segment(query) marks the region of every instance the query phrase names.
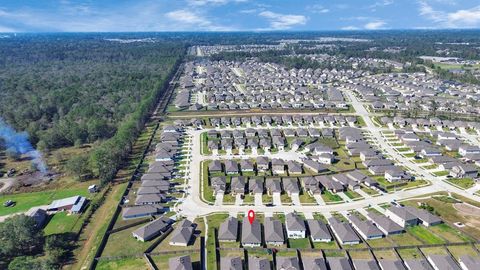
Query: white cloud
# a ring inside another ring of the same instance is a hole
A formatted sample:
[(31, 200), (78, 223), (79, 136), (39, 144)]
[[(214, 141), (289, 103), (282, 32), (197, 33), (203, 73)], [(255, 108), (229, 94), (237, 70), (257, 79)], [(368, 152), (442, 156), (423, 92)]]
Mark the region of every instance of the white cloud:
[(418, 1), (419, 5), (419, 11), (420, 15), (427, 19), (439, 24), (440, 27), (453, 28), (472, 28), (480, 26), (480, 5), (469, 9), (464, 9), (458, 10), (451, 12), (447, 12), (439, 10), (434, 9), (427, 1)]
[(281, 14), (269, 11), (264, 11), (258, 14), (261, 16), (269, 20), (271, 29), (274, 30), (280, 30), (289, 29), (293, 26), (298, 25), (305, 25), (307, 21), (307, 17), (302, 15)]
[(347, 27), (342, 27), (341, 30), (359, 30), (360, 28), (353, 26), (345, 26)]
[(479, 26), (480, 24), (480, 6), (478, 6), (471, 9), (465, 10), (459, 10), (455, 12), (451, 13), (449, 13), (447, 17), (448, 19), (448, 23), (452, 25), (459, 25), (465, 27), (472, 27)]
[(222, 26), (216, 25), (211, 21), (207, 18), (201, 15), (191, 11), (184, 9), (180, 10), (177, 10), (169, 12), (164, 15), (169, 19), (177, 22), (181, 24), (176, 26), (176, 30), (187, 30), (194, 29), (198, 30), (217, 31), (227, 31), (232, 30), (231, 28)]
[(384, 27), (386, 24), (386, 22), (379, 20), (378, 21), (370, 22), (364, 25), (364, 28), (368, 30), (373, 30), (384, 29)]
[(311, 5), (306, 7), (307, 10), (313, 13), (322, 14), (330, 12), (330, 9), (324, 7), (324, 6), (317, 4), (313, 5)]
[(383, 1), (378, 1), (373, 4), (369, 6), (369, 10), (370, 8), (373, 12), (374, 11), (378, 8), (381, 7), (391, 6), (390, 5), (394, 4), (394, 0), (381, 0)]

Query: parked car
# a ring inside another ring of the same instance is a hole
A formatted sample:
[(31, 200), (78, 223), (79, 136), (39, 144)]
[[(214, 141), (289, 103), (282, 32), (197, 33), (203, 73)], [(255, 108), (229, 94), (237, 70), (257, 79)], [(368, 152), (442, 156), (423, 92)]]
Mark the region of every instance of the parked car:
[(15, 202), (11, 200), (9, 200), (3, 203), (5, 204), (2, 204), (6, 207), (11, 207), (15, 205)]

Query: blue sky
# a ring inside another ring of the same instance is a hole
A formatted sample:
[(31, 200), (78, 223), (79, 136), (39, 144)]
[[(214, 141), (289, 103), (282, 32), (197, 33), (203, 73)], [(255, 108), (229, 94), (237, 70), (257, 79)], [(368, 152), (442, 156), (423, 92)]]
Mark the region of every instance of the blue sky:
[(258, 31), (281, 30), (366, 30), (389, 29), (433, 29), (456, 28), (480, 28), (480, 0), (337, 0), (333, 1), (319, 0), (267, 0), (263, 1), (247, 0), (80, 0), (1, 0), (0, 5), (0, 32), (105, 32), (150, 31)]

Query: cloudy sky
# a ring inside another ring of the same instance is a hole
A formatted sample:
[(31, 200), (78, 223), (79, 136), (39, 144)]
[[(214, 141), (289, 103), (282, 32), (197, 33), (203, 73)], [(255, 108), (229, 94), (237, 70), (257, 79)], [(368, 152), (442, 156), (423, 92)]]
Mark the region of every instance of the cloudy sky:
[(303, 0), (96, 0), (1, 0), (0, 5), (0, 32), (100, 32), (145, 31), (258, 31), (281, 30), (366, 30), (389, 29), (431, 29), (454, 28), (480, 28), (480, 0), (474, 0)]

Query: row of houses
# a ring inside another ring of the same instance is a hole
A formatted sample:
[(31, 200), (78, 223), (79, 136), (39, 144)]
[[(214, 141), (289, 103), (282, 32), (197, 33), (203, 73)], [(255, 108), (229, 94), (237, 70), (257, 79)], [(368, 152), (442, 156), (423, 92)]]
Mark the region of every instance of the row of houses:
[(135, 200), (133, 206), (127, 206), (123, 208), (122, 215), (123, 219), (128, 219), (145, 217), (158, 215), (168, 210), (162, 205), (171, 199), (167, 194), (174, 189), (171, 180), (179, 176), (174, 164), (178, 160), (180, 153), (181, 145), (183, 141), (183, 131), (181, 127), (175, 126), (165, 126), (160, 133), (160, 138), (159, 142), (155, 147), (154, 154), (154, 162), (150, 164), (148, 170), (140, 177), (140, 186), (135, 192)]
[[(417, 156), (428, 160), (434, 164), (438, 164), (440, 169), (449, 172), (452, 177), (459, 178), (474, 178), (478, 177), (478, 168), (472, 164), (480, 161), (480, 147), (470, 145), (459, 140), (455, 134), (447, 132), (434, 132), (430, 135), (437, 139), (435, 144), (428, 140), (423, 139), (413, 131), (409, 130), (399, 130), (394, 132), (401, 141), (415, 152)], [(461, 158), (459, 159), (448, 156), (443, 153), (446, 151), (456, 151)]]
[(428, 119), (422, 118), (406, 118), (398, 116), (394, 117), (389, 117), (385, 116), (380, 118), (381, 125), (382, 124), (390, 127), (397, 126), (401, 128), (422, 128), (441, 129), (445, 129), (454, 130), (460, 128), (475, 130), (480, 130), (480, 123), (476, 122), (469, 121), (441, 119), (434, 117)]
[[(322, 74), (311, 71), (305, 73), (292, 70), (287, 71), (282, 67), (249, 60), (241, 63), (223, 61), (207, 63), (206, 72), (196, 72), (196, 69), (185, 69), (182, 87), (196, 93), (201, 92), (206, 93), (207, 109), (243, 109), (262, 108), (266, 109), (275, 108), (322, 108), (326, 106), (333, 108), (347, 108), (343, 95), (338, 89), (325, 87), (306, 87), (309, 85), (321, 83), (325, 77), (318, 77)], [(273, 68), (276, 72), (272, 73)]]
[[(419, 258), (402, 259), (397, 256), (391, 259), (381, 258), (352, 259), (347, 257), (323, 257), (320, 253), (317, 257), (307, 256), (303, 256), (300, 251), (300, 259), (297, 255), (293, 257), (275, 256), (275, 269), (270, 259), (251, 256), (248, 257), (248, 264), (243, 261), (241, 257), (220, 257), (220, 270), (245, 270), (249, 269), (262, 270), (299, 270), (303, 269), (316, 270), (354, 270), (352, 269), (361, 270), (430, 270), (474, 270), (479, 269), (480, 262), (480, 258), (467, 255), (460, 256), (457, 262), (451, 255), (442, 255), (432, 254), (426, 255), (426, 260), (423, 257)], [(182, 269), (192, 269), (190, 268), (179, 268)], [(177, 268), (169, 268), (172, 270)]]
[(475, 86), (452, 81), (441, 80), (432, 75), (421, 73), (411, 73), (409, 74), (384, 74), (360, 78), (352, 80), (345, 86), (357, 92), (367, 101), (371, 102), (373, 109), (379, 109), (400, 110), (407, 111), (420, 109), (424, 111), (437, 111), (478, 114), (480, 112), (478, 108), (472, 104), (469, 100), (476, 101), (480, 100), (480, 96), (477, 92)]
[(237, 117), (228, 117), (228, 116), (217, 118), (210, 118), (210, 124), (214, 127), (219, 127), (223, 126), (228, 127), (237, 127), (243, 125), (259, 126), (264, 125), (289, 126), (293, 125), (306, 126), (320, 125), (327, 126), (345, 126), (349, 125), (352, 126), (358, 123), (358, 119), (354, 116), (332, 115), (325, 114), (293, 115), (287, 113), (280, 115), (260, 115)]
[(386, 158), (376, 149), (371, 146), (367, 141), (361, 129), (350, 127), (344, 127), (339, 129), (339, 134), (338, 138), (345, 141), (346, 143), (345, 147), (349, 155), (353, 157), (360, 157), (362, 163), (372, 175), (379, 176), (383, 175), (388, 182), (395, 182), (411, 180), (412, 176), (400, 166), (395, 165), (393, 161)]

